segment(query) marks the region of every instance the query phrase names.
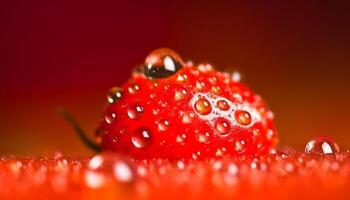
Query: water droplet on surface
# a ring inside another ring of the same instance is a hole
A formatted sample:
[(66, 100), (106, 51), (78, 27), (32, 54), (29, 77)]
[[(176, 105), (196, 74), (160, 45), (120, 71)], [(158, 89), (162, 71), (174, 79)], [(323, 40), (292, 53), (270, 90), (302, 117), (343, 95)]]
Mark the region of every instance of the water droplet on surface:
[(105, 116), (105, 120), (108, 124), (112, 124), (116, 118), (116, 113), (114, 112), (109, 112), (111, 113), (107, 113)]
[(215, 130), (220, 134), (218, 135), (225, 136), (231, 131), (231, 125), (229, 121), (224, 118), (218, 118), (215, 122)]
[(140, 128), (133, 132), (133, 133), (131, 137), (131, 140), (133, 144), (136, 148), (144, 148), (150, 145), (152, 140), (151, 136), (151, 132), (147, 129), (143, 128)]
[(206, 86), (205, 82), (201, 81), (197, 81), (196, 84), (196, 88), (199, 90), (203, 90), (207, 87)]
[(188, 111), (187, 111), (183, 113), (182, 118), (182, 123), (187, 124), (189, 124), (193, 122), (194, 120), (195, 115), (194, 112)]
[(131, 83), (128, 88), (129, 93), (131, 94), (135, 94), (140, 90), (140, 86), (139, 85), (135, 83)]
[(205, 98), (201, 98), (199, 99), (195, 102), (194, 107), (195, 111), (201, 115), (207, 115), (211, 113), (212, 109), (212, 107), (209, 101)]
[(143, 114), (144, 110), (142, 106), (137, 104), (133, 104), (129, 106), (127, 110), (128, 117), (132, 119), (139, 119)]
[(184, 83), (188, 81), (188, 76), (185, 74), (179, 74), (177, 78), (177, 81), (181, 83)]
[(170, 125), (169, 121), (164, 119), (163, 119), (159, 121), (158, 124), (158, 130), (160, 131), (164, 131), (168, 130), (168, 129)]
[(173, 96), (175, 96), (175, 100), (182, 100), (186, 99), (187, 95), (188, 97), (188, 92), (186, 88), (182, 87), (183, 88), (178, 89), (175, 91), (175, 95)]
[(214, 69), (214, 68), (211, 64), (207, 63), (203, 64), (199, 64), (198, 66), (198, 70), (203, 73), (207, 73), (213, 71)]
[(250, 113), (246, 111), (242, 110), (236, 110), (234, 114), (236, 121), (240, 124), (245, 126), (249, 125), (252, 121)]
[(217, 107), (222, 110), (225, 111), (229, 110), (230, 108), (230, 107), (226, 100), (219, 100), (217, 103)]
[(180, 56), (174, 51), (170, 49), (162, 48), (161, 49), (157, 49), (153, 51), (149, 54), (145, 60), (145, 66), (144, 71), (145, 75), (149, 78), (165, 78), (170, 76), (174, 74), (178, 71), (183, 67), (184, 63)]
[(198, 133), (196, 136), (197, 141), (201, 143), (205, 143), (205, 144), (209, 142), (209, 138), (210, 134), (207, 132), (203, 133)]
[(330, 138), (321, 136), (319, 136), (313, 139), (308, 142), (305, 148), (305, 153), (310, 154), (332, 154), (340, 152), (339, 145)]
[(119, 87), (114, 87), (110, 89), (107, 95), (107, 99), (110, 104), (114, 103), (121, 99), (123, 95), (123, 89)]
[(187, 137), (186, 138), (186, 134), (179, 134), (181, 135), (177, 135), (176, 140), (176, 142), (182, 145), (186, 144), (184, 143)]
[(239, 82), (241, 81), (241, 74), (238, 72), (236, 71), (232, 73), (231, 78), (232, 81)]
[(235, 143), (235, 148), (237, 152), (243, 152), (245, 149), (245, 141), (243, 140), (237, 140)]
[(116, 182), (121, 183), (129, 183), (133, 182), (134, 178), (134, 172), (131, 165), (124, 159), (122, 159), (119, 155), (111, 153), (103, 153), (93, 157), (89, 162), (85, 174), (85, 181), (88, 186), (92, 188), (100, 188)]

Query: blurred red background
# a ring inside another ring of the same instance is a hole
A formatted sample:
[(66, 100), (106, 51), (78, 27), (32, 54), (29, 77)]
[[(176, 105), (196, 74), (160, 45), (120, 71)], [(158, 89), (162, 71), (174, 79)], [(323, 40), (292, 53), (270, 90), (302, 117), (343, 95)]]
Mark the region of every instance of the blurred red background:
[(67, 108), (76, 116), (87, 131), (92, 133), (97, 126), (106, 102), (105, 94), (110, 87), (122, 84), (129, 76), (132, 67), (140, 63), (151, 50), (161, 47), (170, 47), (179, 52), (185, 60), (191, 59), (195, 62), (208, 61), (220, 69), (230, 68), (241, 72), (246, 83), (264, 98), (275, 114), (281, 145), (287, 145), (302, 150), (308, 139), (316, 135), (328, 135), (333, 137), (343, 149), (350, 148), (350, 136), (348, 132), (350, 85), (350, 28), (349, 24), (350, 16), (349, 7), (345, 4), (313, 1), (289, 2), (260, 3), (206, 2), (148, 2), (139, 3), (127, 1), (22, 1), (15, 0), (0, 2), (0, 67), (1, 71), (0, 88), (0, 153), (19, 155), (49, 155), (57, 150), (72, 156), (92, 154), (78, 139), (70, 127), (54, 110), (61, 105)]

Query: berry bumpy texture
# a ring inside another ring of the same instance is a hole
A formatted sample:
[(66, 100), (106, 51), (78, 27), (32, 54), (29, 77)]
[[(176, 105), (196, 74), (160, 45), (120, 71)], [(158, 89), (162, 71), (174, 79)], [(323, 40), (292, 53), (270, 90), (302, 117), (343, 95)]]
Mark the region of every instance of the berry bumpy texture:
[(277, 143), (277, 136), (273, 120), (273, 114), (265, 105), (261, 97), (227, 73), (216, 71), (212, 65), (208, 64), (195, 65), (190, 62), (186, 63), (173, 51), (169, 49), (159, 49), (152, 52), (146, 59), (144, 65), (134, 70), (130, 79), (121, 87), (114, 87), (107, 93), (109, 105), (96, 135), (101, 144), (103, 150), (113, 151), (129, 155), (135, 158), (199, 159), (225, 157), (252, 156), (266, 155), (271, 148)]

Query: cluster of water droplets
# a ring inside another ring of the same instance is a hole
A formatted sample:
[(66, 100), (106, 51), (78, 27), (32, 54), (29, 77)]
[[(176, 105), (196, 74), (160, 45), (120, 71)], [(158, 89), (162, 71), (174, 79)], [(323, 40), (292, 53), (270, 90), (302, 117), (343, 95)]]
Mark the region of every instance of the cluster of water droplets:
[(251, 127), (255, 122), (261, 119), (259, 112), (254, 109), (250, 106), (242, 104), (234, 103), (227, 99), (222, 97), (211, 94), (203, 93), (196, 93), (192, 98), (190, 103), (200, 118), (209, 121), (216, 131), (220, 135), (224, 136), (230, 133), (234, 127), (239, 126), (237, 127), (247, 128)]

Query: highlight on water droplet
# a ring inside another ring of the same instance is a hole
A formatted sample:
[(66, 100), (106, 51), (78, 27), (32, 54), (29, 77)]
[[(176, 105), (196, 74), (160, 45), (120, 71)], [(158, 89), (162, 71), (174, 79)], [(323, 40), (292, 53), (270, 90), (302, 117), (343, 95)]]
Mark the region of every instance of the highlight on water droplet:
[(161, 131), (165, 131), (169, 129), (170, 125), (169, 121), (165, 119), (163, 119), (159, 121), (157, 125), (158, 125), (158, 130)]
[(132, 144), (137, 148), (144, 148), (150, 145), (152, 141), (151, 133), (148, 129), (144, 128), (140, 128), (138, 129), (132, 133), (131, 140)]
[(186, 99), (188, 96), (188, 92), (186, 88), (185, 87), (181, 87), (183, 88), (180, 88), (175, 91), (175, 95), (174, 96), (175, 100), (177, 100), (177, 101)]
[(144, 109), (141, 105), (137, 104), (133, 104), (129, 105), (129, 106), (127, 110), (127, 114), (129, 118), (134, 119), (138, 119), (143, 115)]
[(217, 106), (220, 110), (225, 111), (229, 110), (230, 108), (230, 106), (226, 100), (220, 100), (218, 101), (217, 102)]
[(87, 168), (85, 172), (85, 182), (88, 187), (95, 188), (99, 188), (107, 186), (114, 183), (125, 183), (129, 184), (134, 181), (135, 175), (134, 171), (131, 165), (127, 160), (128, 159), (123, 158), (117, 154), (112, 153), (108, 152), (103, 153), (95, 156), (89, 161)]
[(105, 116), (105, 120), (108, 124), (112, 124), (114, 121), (116, 117), (116, 113), (114, 112), (109, 112), (111, 113), (107, 113)]
[(223, 118), (219, 117), (221, 118), (216, 119), (215, 124), (215, 129), (220, 136), (226, 136), (231, 130), (231, 125), (229, 121), (227, 119)]
[(190, 111), (185, 111), (182, 115), (182, 123), (187, 124), (189, 124), (193, 122), (194, 120), (195, 115), (194, 112)]
[(144, 72), (146, 77), (151, 78), (165, 78), (170, 76), (174, 74), (183, 67), (184, 63), (180, 56), (174, 51), (170, 49), (164, 48), (160, 48), (162, 49), (157, 49), (153, 51), (149, 54), (145, 60), (145, 65)]
[(250, 113), (246, 111), (242, 110), (236, 110), (234, 114), (236, 121), (241, 125), (246, 126), (251, 125), (249, 124), (253, 121), (252, 120)]
[(207, 115), (211, 113), (212, 109), (212, 107), (210, 103), (206, 98), (202, 97), (198, 99), (194, 104), (194, 110), (201, 115)]
[(114, 87), (110, 89), (107, 95), (107, 99), (110, 104), (114, 103), (118, 101), (122, 98), (123, 94), (123, 89), (119, 87)]
[(236, 140), (234, 144), (236, 151), (241, 153), (242, 152), (245, 150), (245, 146), (246, 144), (244, 140)]
[(135, 83), (131, 83), (128, 88), (129, 93), (131, 94), (135, 94), (140, 90), (140, 86), (139, 85)]
[(306, 145), (305, 149), (305, 153), (310, 154), (330, 154), (339, 153), (340, 151), (338, 144), (332, 139), (328, 137), (322, 136), (317, 136), (309, 141)]

